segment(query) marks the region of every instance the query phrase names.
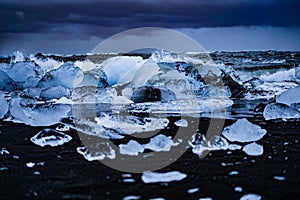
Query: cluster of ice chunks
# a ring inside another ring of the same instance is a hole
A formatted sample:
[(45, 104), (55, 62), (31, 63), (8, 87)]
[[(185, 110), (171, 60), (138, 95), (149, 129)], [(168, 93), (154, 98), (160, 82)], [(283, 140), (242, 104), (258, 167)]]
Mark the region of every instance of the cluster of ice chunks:
[(240, 119), (230, 126), (226, 127), (223, 131), (221, 136), (216, 135), (207, 140), (203, 134), (197, 133), (193, 135), (192, 140), (188, 142), (192, 148), (193, 153), (198, 154), (196, 155), (202, 156), (206, 154), (204, 153), (208, 151), (219, 150), (238, 150), (242, 148), (242, 146), (238, 144), (231, 144), (227, 141), (234, 142), (245, 143), (247, 144), (243, 147), (243, 151), (247, 154), (251, 156), (257, 156), (263, 154), (263, 147), (255, 142), (259, 140), (266, 134), (266, 130), (263, 129), (258, 126), (251, 123), (246, 119)]
[(300, 118), (300, 90), (300, 86), (296, 86), (298, 87), (292, 88), (282, 93), (276, 97), (276, 103), (271, 103), (266, 106), (263, 112), (263, 115), (266, 120), (279, 119), (285, 120), (288, 119)]

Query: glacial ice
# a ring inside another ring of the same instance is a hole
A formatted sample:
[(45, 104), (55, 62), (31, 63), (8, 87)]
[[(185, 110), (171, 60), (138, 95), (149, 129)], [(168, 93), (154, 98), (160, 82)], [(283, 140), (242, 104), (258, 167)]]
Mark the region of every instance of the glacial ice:
[(187, 120), (183, 119), (179, 119), (181, 120), (177, 120), (174, 124), (177, 126), (182, 127), (187, 127), (188, 125), (188, 124)]
[(90, 145), (88, 148), (84, 147), (79, 147), (76, 149), (79, 154), (83, 155), (86, 160), (89, 161), (102, 160), (106, 158), (113, 159), (117, 158), (116, 157), (115, 150), (106, 142), (101, 142), (94, 145)]
[(249, 142), (256, 141), (260, 139), (265, 135), (267, 131), (254, 124), (250, 123), (247, 119), (243, 118), (244, 119), (239, 119), (233, 124), (232, 125), (225, 128), (222, 133), (227, 139), (231, 141), (244, 142)]
[(52, 146), (50, 147), (58, 146), (62, 145), (72, 140), (72, 137), (64, 133), (54, 130), (47, 128), (48, 129), (43, 129), (43, 130), (39, 132), (34, 136), (30, 139), (33, 143), (42, 147), (46, 146), (47, 145)]
[(43, 100), (46, 100), (59, 99), (63, 97), (65, 97), (69, 98), (71, 94), (69, 89), (64, 87), (58, 86), (54, 87), (47, 88), (42, 90), (40, 94), (40, 98)]
[(248, 144), (244, 146), (242, 150), (248, 155), (253, 156), (257, 156), (262, 155), (264, 150), (262, 145), (256, 144), (258, 143), (253, 142), (253, 143)]
[(292, 88), (280, 94), (280, 95), (276, 97), (276, 102), (288, 105), (289, 106), (294, 103), (300, 103), (300, 86), (297, 87), (293, 88)]
[(300, 118), (300, 112), (295, 108), (290, 107), (284, 104), (275, 103), (271, 103), (266, 106), (263, 112), (263, 115), (266, 120), (277, 119), (283, 119), (283, 120), (295, 118)]
[(164, 173), (154, 172), (148, 171), (144, 171), (142, 175), (142, 179), (144, 183), (149, 183), (166, 182), (179, 181), (187, 177), (187, 175), (177, 171), (168, 172)]
[(3, 91), (11, 92), (14, 91), (17, 87), (16, 83), (4, 72), (1, 69), (0, 72), (0, 90)]
[(170, 150), (172, 146), (175, 146), (179, 143), (174, 143), (171, 137), (169, 136), (170, 137), (160, 134), (150, 139), (150, 142), (144, 145), (145, 150), (146, 149), (150, 149), (150, 150), (159, 152), (160, 151), (170, 151)]
[(106, 75), (101, 68), (97, 68), (87, 71), (85, 71), (83, 72), (84, 76), (82, 81), (76, 86), (78, 87), (87, 86), (91, 86), (104, 87), (108, 86), (107, 80), (107, 76)]
[(15, 119), (20, 121), (28, 125), (35, 126), (49, 126), (57, 123), (63, 118), (68, 117), (68, 115), (71, 110), (71, 105), (57, 104), (48, 103), (40, 102), (32, 98), (27, 97), (21, 93), (13, 93), (11, 97), (10, 104), (9, 109), (10, 107), (10, 113)]
[(71, 62), (66, 62), (58, 68), (50, 71), (45, 74), (42, 79), (38, 82), (37, 87), (42, 88), (46, 88), (59, 86), (69, 88), (73, 88), (74, 86), (79, 84), (83, 79), (84, 75), (83, 76), (83, 71), (73, 63)]
[(8, 111), (8, 104), (5, 98), (3, 93), (0, 91), (0, 118), (1, 120)]
[(300, 64), (299, 66), (295, 68), (295, 75), (299, 80), (300, 78)]
[(119, 146), (121, 155), (122, 154), (133, 155), (137, 156), (138, 154), (143, 152), (144, 150), (144, 149), (143, 145), (142, 145), (137, 142), (133, 140), (131, 140), (126, 144), (120, 144)]
[(229, 148), (229, 145), (227, 141), (223, 137), (219, 136), (214, 136), (207, 141), (206, 137), (203, 135), (199, 133), (197, 133), (193, 135), (191, 141), (189, 141), (189, 143), (192, 148), (192, 152), (200, 156), (204, 155), (203, 153), (206, 151), (221, 150), (225, 150)]
[(41, 67), (37, 66), (32, 62), (17, 62), (19, 63), (12, 64), (12, 65), (8, 70), (7, 72), (6, 72), (8, 76), (14, 80), (17, 85), (17, 87), (21, 89), (28, 88), (32, 88), (36, 86), (39, 81), (42, 77)]
[(243, 195), (240, 199), (241, 200), (261, 200), (261, 196), (256, 194), (247, 194)]
[(111, 86), (116, 84), (120, 84), (125, 83), (119, 81), (121, 77), (126, 75), (127, 74), (131, 74), (135, 73), (144, 62), (142, 58), (143, 57), (136, 57), (122, 56), (118, 56), (105, 60), (102, 64), (103, 66), (103, 70), (107, 76), (107, 80), (109, 85)]

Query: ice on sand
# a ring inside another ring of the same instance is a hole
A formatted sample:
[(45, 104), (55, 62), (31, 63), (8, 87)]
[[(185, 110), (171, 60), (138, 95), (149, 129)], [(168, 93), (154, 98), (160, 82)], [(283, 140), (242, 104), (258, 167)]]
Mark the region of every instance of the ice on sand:
[(0, 91), (0, 119), (2, 119), (7, 112), (8, 110), (8, 104), (5, 98), (3, 93)]
[(143, 152), (144, 150), (144, 149), (143, 145), (142, 145), (137, 142), (133, 140), (131, 140), (126, 144), (121, 144), (119, 145), (120, 149), (120, 153), (122, 154), (133, 155), (137, 156), (138, 154)]
[(281, 119), (286, 120), (284, 119), (300, 118), (300, 112), (295, 108), (290, 107), (284, 104), (275, 103), (271, 103), (266, 106), (263, 112), (263, 115), (266, 120), (277, 119)]
[(170, 151), (171, 147), (177, 145), (177, 143), (174, 143), (171, 137), (169, 136), (170, 137), (160, 134), (156, 136), (152, 138), (151, 138), (150, 142), (143, 147), (146, 149), (150, 149), (150, 150), (159, 152), (160, 151)]
[(276, 98), (276, 102), (288, 105), (289, 106), (294, 103), (300, 103), (300, 86), (294, 88), (292, 88), (282, 93)]
[(71, 105), (58, 104), (44, 103), (39, 102), (35, 99), (29, 98), (21, 94), (13, 93), (11, 98), (10, 105), (10, 113), (15, 119), (20, 121), (28, 125), (35, 126), (49, 126), (57, 123), (63, 118), (68, 117), (68, 115), (71, 110)]
[(233, 124), (232, 125), (227, 127), (223, 130), (222, 135), (226, 137), (227, 139), (231, 141), (244, 142), (249, 142), (256, 141), (260, 139), (265, 135), (267, 131), (256, 125), (249, 122), (247, 119), (243, 118), (238, 120)]
[(78, 147), (77, 150), (78, 153), (84, 156), (84, 158), (88, 161), (102, 160), (106, 158), (113, 159), (117, 158), (116, 157), (115, 150), (106, 142), (101, 142), (89, 146), (88, 148), (84, 147)]
[(175, 122), (176, 127), (177, 126), (182, 127), (187, 127), (188, 125), (188, 124), (187, 120), (183, 119), (181, 119)]
[(264, 150), (262, 145), (257, 144), (254, 142), (249, 144), (248, 144), (244, 146), (242, 150), (248, 155), (253, 156), (257, 156), (262, 155)]
[(71, 62), (66, 62), (58, 68), (50, 71), (45, 74), (42, 79), (38, 82), (37, 87), (42, 88), (46, 88), (60, 86), (68, 88), (72, 88), (83, 80), (83, 75), (84, 77), (82, 70), (73, 63)]
[(43, 130), (39, 132), (34, 136), (30, 139), (33, 143), (42, 147), (48, 145), (52, 147), (62, 145), (72, 140), (72, 137), (66, 134), (55, 130), (50, 129), (46, 128), (48, 129), (43, 129)]
[(142, 175), (142, 179), (144, 183), (149, 183), (166, 182), (179, 181), (187, 177), (187, 175), (177, 171), (168, 172), (164, 173), (160, 173), (156, 172), (144, 171)]
[(256, 194), (247, 194), (243, 195), (240, 199), (241, 200), (261, 200), (261, 196)]
[(192, 148), (192, 152), (200, 156), (202, 156), (205, 151), (221, 150), (225, 150), (229, 148), (229, 145), (225, 138), (224, 138), (220, 136), (214, 136), (207, 141), (206, 137), (203, 135), (199, 133), (195, 133), (197, 134), (194, 134), (191, 141), (189, 141), (189, 143)]

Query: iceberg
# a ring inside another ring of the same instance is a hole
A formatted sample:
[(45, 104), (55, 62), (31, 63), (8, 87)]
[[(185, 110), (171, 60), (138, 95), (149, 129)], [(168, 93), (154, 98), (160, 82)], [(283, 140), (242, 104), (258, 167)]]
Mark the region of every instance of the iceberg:
[(83, 71), (73, 63), (71, 62), (66, 62), (58, 68), (50, 71), (45, 74), (39, 82), (38, 81), (37, 87), (42, 88), (46, 88), (59, 86), (67, 88), (72, 88), (80, 83), (83, 79), (84, 75), (83, 76)]
[(271, 103), (266, 106), (263, 112), (263, 115), (266, 120), (279, 119), (283, 119), (283, 120), (295, 118), (300, 118), (300, 111), (295, 108), (293, 108), (284, 104), (276, 103)]
[(43, 130), (39, 132), (34, 136), (30, 139), (33, 143), (42, 147), (48, 145), (52, 147), (62, 145), (72, 140), (72, 137), (66, 134), (55, 130), (50, 129), (46, 128), (48, 129), (43, 129)]
[(47, 103), (43, 102), (39, 102), (35, 99), (28, 97), (23, 93), (19, 94), (14, 92), (11, 97), (9, 108), (10, 110), (10, 114), (16, 119), (28, 125), (35, 126), (49, 126), (58, 123), (62, 118), (66, 118), (71, 110), (71, 105), (59, 104), (53, 104), (49, 102)]
[(294, 103), (300, 103), (300, 86), (297, 87), (293, 88), (292, 88), (282, 93), (278, 96), (277, 95), (276, 102), (279, 103), (285, 104), (289, 106)]
[(144, 171), (142, 175), (142, 179), (144, 183), (149, 183), (166, 182), (179, 181), (187, 177), (187, 175), (177, 171), (168, 172), (164, 173), (153, 172), (149, 171)]
[(242, 150), (248, 155), (253, 156), (257, 156), (262, 155), (264, 150), (262, 145), (257, 144), (254, 142), (249, 144), (248, 144), (244, 146)]
[(222, 135), (231, 141), (244, 142), (249, 142), (256, 141), (260, 139), (265, 135), (267, 131), (264, 129), (260, 128), (260, 127), (249, 122), (247, 119), (243, 118), (244, 119), (239, 119), (232, 125), (227, 127), (223, 130)]
[(36, 65), (32, 62), (17, 62), (19, 63), (11, 64), (13, 65), (9, 68), (7, 72), (6, 72), (8, 76), (14, 80), (17, 85), (17, 87), (21, 89), (28, 88), (32, 88), (36, 86), (39, 81), (42, 77), (42, 72), (40, 67)]
[(8, 111), (8, 103), (5, 98), (3, 93), (0, 91), (0, 118), (1, 120)]

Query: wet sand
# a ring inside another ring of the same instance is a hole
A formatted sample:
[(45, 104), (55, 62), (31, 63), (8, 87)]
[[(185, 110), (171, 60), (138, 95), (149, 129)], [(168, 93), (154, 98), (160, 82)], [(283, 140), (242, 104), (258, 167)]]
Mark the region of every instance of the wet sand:
[[(30, 127), (22, 124), (0, 121), (0, 148), (6, 147), (10, 154), (0, 155), (0, 177), (0, 191), (1, 199), (120, 199), (131, 195), (140, 196), (140, 199), (160, 198), (169, 199), (198, 199), (202, 197), (210, 197), (214, 199), (239, 199), (242, 195), (250, 193), (261, 195), (263, 199), (300, 199), (300, 165), (299, 122), (279, 122), (268, 123), (255, 120), (257, 124), (269, 132), (258, 143), (264, 145), (264, 155), (255, 157), (247, 156), (242, 150), (230, 151), (217, 151), (211, 152), (206, 157), (201, 159), (189, 149), (176, 161), (170, 165), (160, 170), (160, 172), (177, 171), (187, 174), (186, 178), (178, 182), (145, 184), (141, 179), (141, 174), (133, 174), (132, 178), (136, 181), (132, 183), (123, 182), (122, 172), (110, 168), (98, 161), (89, 162), (76, 152), (76, 147), (81, 146), (81, 142), (76, 131), (72, 130), (67, 133), (73, 137), (72, 141), (62, 146), (54, 147), (47, 146), (42, 148), (30, 142), (30, 138), (43, 128), (39, 127)], [(209, 120), (204, 120), (199, 128), (204, 130), (208, 124)], [(193, 188), (200, 188), (197, 192), (190, 194), (186, 191)], [(274, 180), (274, 176), (285, 176), (285, 180)], [(30, 168), (25, 165), (29, 162), (37, 163), (34, 167)], [(242, 192), (233, 191), (235, 187), (242, 187)], [(226, 120), (225, 126), (232, 124), (234, 120)], [(233, 171), (238, 171), (238, 175), (228, 175)]]

